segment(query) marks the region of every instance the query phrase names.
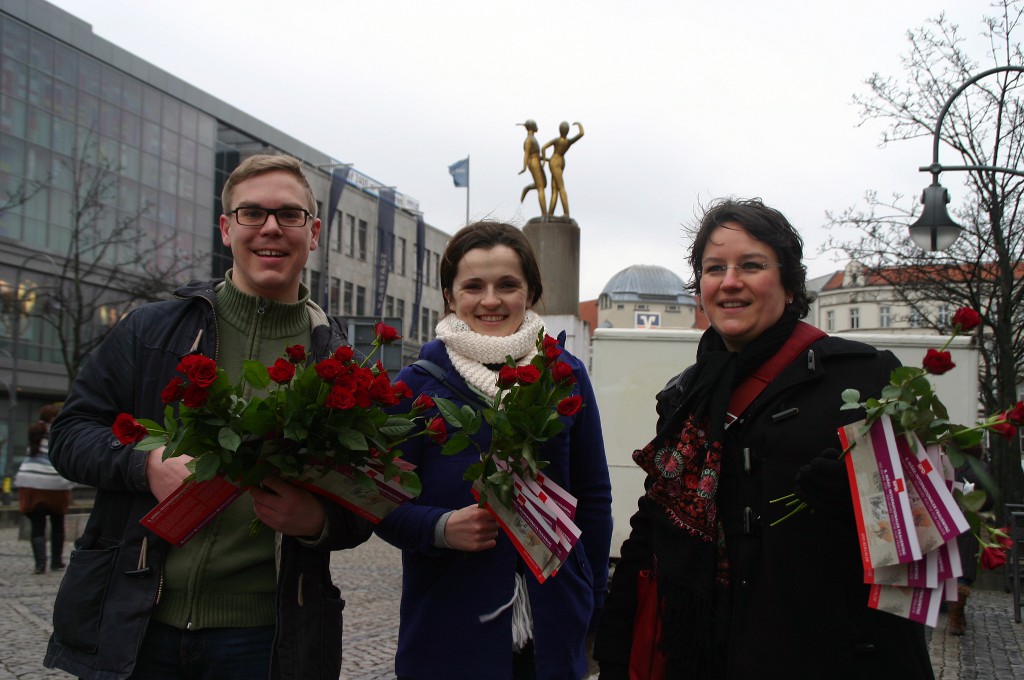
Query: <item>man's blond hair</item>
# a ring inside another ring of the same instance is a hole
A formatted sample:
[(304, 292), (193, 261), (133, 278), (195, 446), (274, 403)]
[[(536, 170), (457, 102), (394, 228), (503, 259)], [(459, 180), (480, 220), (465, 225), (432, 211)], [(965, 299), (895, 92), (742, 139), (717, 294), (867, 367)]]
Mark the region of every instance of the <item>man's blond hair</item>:
[(227, 214), (232, 210), (231, 197), (232, 192), (238, 184), (252, 177), (274, 171), (284, 171), (293, 174), (305, 191), (307, 200), (307, 208), (315, 219), (317, 215), (317, 205), (314, 194), (306, 177), (302, 171), (300, 162), (291, 156), (281, 155), (260, 154), (246, 157), (230, 175), (224, 185), (221, 196), (223, 213)]

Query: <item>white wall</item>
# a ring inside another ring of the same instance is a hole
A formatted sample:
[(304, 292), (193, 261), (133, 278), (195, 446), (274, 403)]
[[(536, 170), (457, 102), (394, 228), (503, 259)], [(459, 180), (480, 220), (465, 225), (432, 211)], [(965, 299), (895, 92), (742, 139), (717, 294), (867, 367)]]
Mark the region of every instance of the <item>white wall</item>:
[[(636, 510), (638, 498), (643, 494), (644, 472), (631, 460), (633, 451), (646, 445), (653, 437), (656, 423), (655, 396), (670, 378), (694, 363), (697, 346), (702, 330), (647, 330), (597, 328), (594, 333), (591, 350), (592, 364), (591, 375), (601, 416), (613, 494), (613, 516), (612, 557), (618, 557), (621, 544), (629, 535), (629, 519)], [(944, 376), (932, 376), (933, 385), (948, 409), (951, 421), (962, 424), (974, 423), (977, 415), (977, 391), (978, 355), (969, 338), (957, 337), (949, 348), (956, 367)], [(870, 335), (856, 333), (846, 337), (892, 351), (906, 365), (920, 366), (926, 350), (931, 347), (938, 349), (948, 338), (916, 335)]]

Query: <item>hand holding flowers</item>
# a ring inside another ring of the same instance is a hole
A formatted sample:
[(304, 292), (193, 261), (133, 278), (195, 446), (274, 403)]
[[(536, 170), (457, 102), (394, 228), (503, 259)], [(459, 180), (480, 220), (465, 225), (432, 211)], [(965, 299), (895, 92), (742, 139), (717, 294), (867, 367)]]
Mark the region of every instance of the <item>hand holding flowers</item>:
[[(342, 469), (369, 494), (380, 493), (382, 483), (398, 485), (413, 498), (421, 490), (416, 474), (398, 459), (394, 448), (414, 434), (416, 423), (427, 406), (419, 399), (408, 413), (388, 413), (384, 410), (413, 395), (402, 381), (392, 384), (382, 364), (367, 366), (370, 356), (356, 364), (352, 347), (343, 346), (319, 362), (310, 362), (304, 347), (294, 344), (269, 367), (257, 361), (244, 361), (242, 378), (234, 385), (213, 359), (198, 354), (186, 355), (176, 368), (181, 375), (171, 379), (160, 394), (166, 406), (163, 423), (135, 419), (129, 414), (119, 414), (114, 424), (114, 433), (123, 444), (134, 444), (138, 450), (152, 450), (164, 445), (164, 459), (185, 454), (194, 457), (187, 465), (194, 481), (207, 481), (221, 476), (244, 488), (258, 485), (270, 475), (309, 483), (315, 488), (318, 479)], [(373, 349), (398, 339), (396, 330), (378, 323)]]

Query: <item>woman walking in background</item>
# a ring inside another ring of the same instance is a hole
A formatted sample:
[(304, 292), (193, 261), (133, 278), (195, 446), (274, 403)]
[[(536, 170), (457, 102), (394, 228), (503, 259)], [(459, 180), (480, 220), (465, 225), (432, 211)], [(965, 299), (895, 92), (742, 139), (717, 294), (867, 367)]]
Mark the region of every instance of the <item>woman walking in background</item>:
[(63, 548), (65, 535), (64, 520), (70, 503), (72, 483), (59, 475), (50, 462), (48, 452), (49, 426), (59, 410), (58, 405), (50, 404), (40, 410), (40, 420), (29, 426), (28, 433), (29, 447), (26, 455), (13, 481), (19, 492), (19, 511), (29, 519), (31, 524), (31, 542), (35, 563), (34, 574), (44, 574), (46, 570), (46, 519), (50, 518), (51, 548), (50, 569), (55, 570), (64, 569)]

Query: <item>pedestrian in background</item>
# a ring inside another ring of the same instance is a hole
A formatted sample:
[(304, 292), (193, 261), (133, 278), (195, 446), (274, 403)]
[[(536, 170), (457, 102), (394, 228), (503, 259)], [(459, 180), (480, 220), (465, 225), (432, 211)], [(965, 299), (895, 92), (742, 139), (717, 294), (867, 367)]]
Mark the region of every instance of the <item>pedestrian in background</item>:
[(41, 407), (38, 421), (29, 426), (27, 454), (14, 478), (14, 484), (18, 488), (20, 512), (29, 519), (31, 527), (30, 539), (35, 563), (34, 574), (46, 573), (46, 524), (49, 517), (51, 545), (50, 568), (56, 570), (64, 569), (63, 550), (65, 535), (65, 517), (69, 508), (73, 483), (63, 478), (53, 467), (49, 459), (48, 450), (49, 427), (60, 407), (54, 403)]

